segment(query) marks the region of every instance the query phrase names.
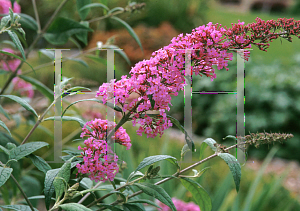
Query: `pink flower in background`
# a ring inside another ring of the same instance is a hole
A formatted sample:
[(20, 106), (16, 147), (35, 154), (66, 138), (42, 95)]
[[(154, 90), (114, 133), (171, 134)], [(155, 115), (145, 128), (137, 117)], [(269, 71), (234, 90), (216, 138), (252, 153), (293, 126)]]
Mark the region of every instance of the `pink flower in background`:
[[(9, 14), (9, 8), (12, 8), (11, 1), (9, 0), (0, 0), (0, 14)], [(16, 2), (14, 2), (14, 7), (13, 12), (16, 13), (21, 13), (21, 9), (20, 5)], [(0, 17), (1, 20), (3, 18), (1, 17)]]
[[(10, 70), (14, 72), (20, 64), (22, 62), (18, 59), (10, 58), (6, 60), (6, 63), (3, 59), (1, 62), (2, 68), (7, 71), (11, 71)], [(3, 48), (2, 51), (4, 51), (14, 54), (15, 54), (17, 53), (13, 50), (9, 48)], [(3, 53), (2, 55), (4, 55)]]
[[(172, 200), (177, 210), (178, 211), (201, 211), (199, 207), (199, 206), (192, 202), (187, 203), (178, 199), (174, 198), (172, 198)], [(156, 199), (156, 203), (162, 208), (162, 211), (171, 211), (171, 210), (168, 206), (157, 200)]]
[(20, 95), (25, 95), (30, 98), (33, 98), (34, 94), (34, 91), (32, 85), (17, 77), (13, 78), (12, 82), (14, 85), (14, 90), (20, 93)]

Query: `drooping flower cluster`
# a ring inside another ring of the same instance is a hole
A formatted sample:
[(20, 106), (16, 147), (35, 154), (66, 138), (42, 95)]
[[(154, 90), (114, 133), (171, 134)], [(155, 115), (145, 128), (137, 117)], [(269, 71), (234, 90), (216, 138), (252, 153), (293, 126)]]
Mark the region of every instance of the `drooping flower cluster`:
[[(185, 65), (186, 55), (191, 57), (191, 74), (202, 75), (209, 77), (213, 80), (216, 76), (213, 65), (217, 65), (218, 70), (224, 68), (228, 71), (228, 61), (232, 59), (232, 53), (226, 52), (231, 49), (247, 49), (251, 48), (251, 44), (256, 46), (265, 51), (269, 47), (269, 42), (280, 37), (284, 38), (291, 41), (291, 35), (295, 35), (299, 37), (300, 21), (296, 21), (292, 19), (281, 18), (276, 21), (272, 20), (266, 21), (257, 18), (256, 23), (252, 23), (245, 26), (243, 21), (232, 25), (232, 28), (223, 27), (219, 24), (208, 23), (193, 30), (191, 34), (181, 35), (172, 39), (171, 44), (153, 53), (153, 57), (148, 60), (144, 60), (136, 64), (130, 71), (131, 77), (123, 76), (120, 81), (113, 80), (100, 86), (96, 96), (102, 96), (104, 102), (108, 101), (111, 97), (115, 97), (115, 102), (120, 103), (124, 112), (129, 111), (133, 114), (132, 118), (133, 124), (138, 123), (142, 125), (137, 131), (140, 136), (144, 132), (149, 137), (155, 137), (159, 132), (161, 136), (163, 131), (172, 125), (165, 115), (165, 111), (170, 109), (172, 95), (177, 96), (179, 91), (184, 89), (185, 81)], [(160, 111), (160, 114), (154, 119), (144, 114), (149, 110)], [(126, 100), (132, 92), (138, 94), (138, 98), (126, 104)], [(250, 51), (245, 50), (243, 56), (245, 60), (249, 60)], [(187, 53), (189, 48), (190, 54)]]
[(244, 141), (240, 144), (243, 145), (247, 148), (251, 145), (254, 145), (257, 149), (260, 145), (265, 144), (269, 144), (277, 142), (282, 143), (288, 139), (290, 139), (294, 137), (293, 134), (277, 133), (269, 133), (263, 132), (265, 133), (252, 133), (249, 135), (244, 136), (246, 137), (241, 137), (239, 136), (236, 138), (241, 139)]
[[(30, 83), (26, 82), (20, 78), (16, 77), (12, 80), (12, 82), (14, 85), (14, 90), (18, 92), (23, 96), (24, 95), (30, 98), (33, 98), (34, 94), (34, 91), (32, 86)], [(19, 59), (15, 59), (14, 57), (7, 56), (9, 55), (2, 54), (1, 57), (1, 61), (0, 65), (3, 70), (7, 71), (11, 71), (13, 72), (18, 71), (17, 74), (21, 74), (21, 70), (20, 69), (18, 70), (17, 69), (21, 62)], [(16, 54), (17, 53), (13, 50), (9, 48), (3, 48), (2, 51), (5, 51), (14, 54)]]
[[(174, 198), (172, 198), (172, 201), (174, 205), (175, 206), (177, 211), (201, 211), (199, 207), (199, 206), (192, 202), (187, 203), (178, 199)], [(171, 211), (171, 210), (168, 206), (157, 200), (156, 199), (156, 203), (163, 209), (160, 211)]]
[[(82, 154), (83, 158), (83, 164), (77, 164), (78, 172), (84, 174), (89, 174), (90, 179), (97, 181), (113, 180), (115, 176), (119, 169), (118, 164), (117, 166), (118, 157), (111, 149), (108, 145), (106, 141), (106, 136), (113, 130), (116, 125), (114, 122), (109, 122), (106, 120), (96, 119), (86, 123), (84, 127), (80, 137), (83, 138), (88, 137), (88, 139), (84, 141), (85, 147), (78, 146), (78, 150), (83, 150)], [(130, 138), (126, 131), (121, 126), (115, 133), (112, 137), (115, 141), (115, 142), (127, 147), (125, 148), (130, 150), (131, 144)]]
[[(8, 14), (9, 12), (9, 8), (12, 8), (12, 5), (10, 0), (0, 0), (0, 14)], [(13, 12), (16, 13), (21, 13), (21, 8), (19, 4), (15, 1), (14, 4)], [(0, 17), (0, 21), (2, 18), (3, 17)]]

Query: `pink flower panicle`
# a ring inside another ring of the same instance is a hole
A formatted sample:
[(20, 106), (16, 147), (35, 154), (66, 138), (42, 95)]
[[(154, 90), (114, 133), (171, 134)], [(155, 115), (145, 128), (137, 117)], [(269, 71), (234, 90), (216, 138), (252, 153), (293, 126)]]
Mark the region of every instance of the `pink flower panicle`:
[[(123, 76), (120, 81), (113, 80), (109, 83), (105, 83), (99, 87), (96, 97), (102, 96), (104, 103), (110, 98), (115, 97), (115, 102), (121, 105), (124, 112), (129, 111), (133, 114), (132, 120), (134, 125), (137, 123), (142, 124), (136, 132), (141, 136), (143, 132), (149, 137), (155, 137), (158, 133), (162, 135), (164, 130), (173, 125), (166, 117), (165, 110), (169, 111), (171, 103), (171, 96), (177, 96), (179, 91), (184, 89), (185, 82), (184, 78), (185, 74), (185, 53), (186, 49), (191, 49), (191, 74), (202, 75), (209, 77), (213, 80), (216, 76), (214, 68), (211, 66), (216, 65), (219, 70), (225, 68), (227, 71), (228, 61), (232, 60), (233, 54), (226, 52), (230, 49), (247, 49), (251, 48), (251, 44), (256, 46), (265, 51), (269, 46), (268, 42), (281, 36), (291, 41), (291, 35), (295, 35), (300, 38), (299, 31), (300, 21), (296, 21), (292, 19), (281, 18), (276, 21), (272, 20), (266, 21), (257, 18), (256, 23), (252, 23), (247, 25), (240, 21), (236, 24), (232, 24), (231, 28), (221, 27), (221, 24), (212, 24), (211, 22), (206, 25), (200, 26), (193, 30), (192, 33), (184, 35), (182, 34), (172, 39), (170, 44), (154, 52), (149, 60), (144, 60), (136, 64), (130, 71), (131, 77)], [(160, 115), (154, 118), (145, 115), (148, 110), (160, 111)], [(134, 92), (139, 97), (126, 104), (126, 98)], [(250, 51), (244, 50), (244, 59), (248, 61), (250, 55)], [(153, 108), (151, 105), (151, 100), (155, 102)], [(137, 121), (138, 117), (141, 120)]]
[[(88, 137), (88, 139), (84, 141), (85, 147), (78, 146), (78, 150), (83, 150), (82, 154), (83, 158), (83, 164), (77, 164), (76, 166), (78, 169), (78, 173), (89, 174), (90, 179), (95, 180), (96, 182), (100, 181), (113, 180), (116, 174), (120, 170), (117, 164), (118, 158), (115, 154), (107, 144), (106, 140), (107, 130), (109, 134), (109, 132), (117, 125), (113, 122), (109, 122), (106, 120), (96, 119), (86, 123), (81, 134), (80, 138)], [(120, 127), (111, 138), (115, 140), (115, 142), (125, 146), (127, 150), (131, 148), (130, 138), (125, 129)]]
[[(172, 198), (173, 203), (175, 206), (177, 211), (201, 211), (199, 207), (199, 206), (192, 202), (186, 203), (185, 202), (175, 198)], [(156, 203), (162, 208), (162, 210), (160, 209), (158, 210), (165, 211), (171, 211), (171, 210), (168, 206), (157, 200), (156, 199)]]

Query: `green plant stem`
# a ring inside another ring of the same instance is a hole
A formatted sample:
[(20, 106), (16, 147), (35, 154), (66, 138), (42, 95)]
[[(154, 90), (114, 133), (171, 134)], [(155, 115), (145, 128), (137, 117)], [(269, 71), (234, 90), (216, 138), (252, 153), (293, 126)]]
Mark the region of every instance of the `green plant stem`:
[(32, 3), (35, 15), (36, 21), (38, 26), (38, 30), (37, 33), (39, 34), (41, 32), (41, 28), (40, 23), (38, 12), (36, 5), (36, 1), (34, 0), (32, 0)]
[[(160, 181), (155, 183), (155, 185), (159, 185), (168, 181), (174, 178), (175, 177), (179, 177), (179, 175), (194, 168), (199, 165), (219, 155), (216, 153), (212, 155), (182, 170), (178, 172), (177, 172), (170, 177), (164, 179)], [(88, 207), (90, 207), (94, 205), (99, 202), (105, 198), (109, 196), (109, 194), (106, 195), (98, 199), (87, 206)], [(128, 200), (129, 199), (142, 193), (144, 192), (140, 190), (128, 196)], [(110, 204), (111, 206), (116, 205), (124, 201), (122, 200), (116, 200), (116, 201)], [(239, 144), (235, 144), (225, 149), (226, 151), (237, 147), (238, 145)], [(98, 209), (99, 211), (102, 210), (107, 209), (103, 207), (103, 208)]]
[(24, 139), (21, 144), (21, 145), (25, 143), (34, 131), (43, 120), (43, 119), (52, 106), (54, 105), (58, 98), (54, 100), (51, 104), (42, 115), (41, 117), (40, 115), (37, 121), (33, 127)]
[[(25, 54), (25, 58), (27, 58), (29, 54), (33, 49), (35, 45), (38, 41), (43, 35), (47, 30), (54, 19), (58, 13), (62, 8), (68, 0), (64, 0), (58, 7), (50, 18), (49, 20), (43, 29), (37, 36), (29, 47), (26, 53)], [(14, 77), (16, 76), (18, 71), (22, 66), (24, 62), (22, 60), (20, 64), (17, 68), (16, 71), (12, 73), (6, 82), (3, 88), (2, 89), (1, 88), (0, 95), (2, 95), (9, 85)]]
[(27, 203), (32, 211), (35, 211), (33, 206), (29, 200), (27, 196), (23, 190), (20, 185), (12, 174), (10, 175), (13, 180), (16, 184), (18, 188), (22, 194)]

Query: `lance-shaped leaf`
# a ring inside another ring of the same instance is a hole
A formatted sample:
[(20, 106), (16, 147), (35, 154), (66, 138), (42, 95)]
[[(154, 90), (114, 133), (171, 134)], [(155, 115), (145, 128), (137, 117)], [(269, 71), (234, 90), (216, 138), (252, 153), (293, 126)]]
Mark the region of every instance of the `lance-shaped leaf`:
[(145, 210), (141, 208), (137, 205), (136, 204), (124, 203), (122, 206), (124, 210), (125, 211), (145, 211)]
[(109, 209), (112, 211), (125, 211), (121, 209), (111, 205), (101, 204), (101, 206)]
[(217, 150), (217, 148), (213, 145), (217, 143), (216, 142), (215, 140), (211, 138), (206, 138), (208, 139), (205, 139), (202, 143), (200, 147), (200, 155), (199, 159), (202, 160), (204, 154), (204, 150), (205, 150), (207, 146), (210, 146), (211, 149), (216, 152)]
[(13, 170), (12, 168), (6, 168), (0, 167), (0, 188), (4, 183), (5, 185), (5, 183), (9, 178)]
[[(79, 126), (84, 127), (85, 123), (82, 119), (75, 117), (68, 116), (64, 116), (60, 118), (64, 121), (76, 121), (81, 125)], [(49, 117), (45, 119), (44, 120), (44, 121), (53, 120), (55, 120), (55, 117)]]
[(30, 16), (26, 14), (20, 13), (17, 14), (20, 15), (21, 19), (19, 20), (19, 24), (20, 23), (22, 27), (31, 29), (35, 31), (39, 30), (38, 29), (38, 26), (35, 20), (35, 19)]
[(106, 5), (99, 3), (90, 3), (92, 4), (88, 4), (80, 8), (79, 11), (82, 11), (86, 9), (91, 8), (100, 7), (106, 10), (107, 12), (109, 9)]
[(147, 166), (157, 162), (159, 161), (166, 160), (173, 164), (174, 165), (176, 165), (176, 167), (180, 167), (178, 165), (177, 159), (174, 157), (167, 155), (154, 155), (156, 156), (151, 156), (144, 158), (144, 159), (139, 165), (135, 171), (136, 172), (141, 169)]
[(8, 128), (3, 121), (0, 120), (0, 126), (4, 128), (10, 135), (11, 136), (12, 136), (9, 129)]
[(126, 29), (132, 37), (133, 37), (140, 47), (143, 53), (143, 48), (139, 38), (137, 35), (128, 23), (127, 23), (121, 19), (115, 16), (112, 16), (111, 19), (113, 19), (122, 24)]
[(169, 207), (170, 207), (172, 211), (176, 211), (176, 209), (173, 203), (171, 198), (166, 192), (164, 189), (156, 185), (149, 183), (136, 183), (132, 185), (139, 187), (138, 188), (148, 195), (152, 196), (168, 206)]
[(47, 171), (51, 170), (51, 168), (49, 164), (42, 158), (33, 154), (31, 154), (26, 157), (30, 158), (33, 163), (37, 168), (38, 169), (46, 174), (47, 172)]
[(237, 193), (239, 190), (240, 183), (241, 177), (241, 167), (239, 163), (236, 158), (232, 155), (228, 153), (219, 153), (218, 156), (224, 160), (227, 164), (228, 165), (233, 176), (233, 177), (236, 187)]
[(45, 142), (32, 142), (30, 143), (26, 143), (15, 148), (11, 150), (9, 155), (9, 159), (13, 159), (18, 160), (28, 155), (45, 146), (48, 146), (49, 144)]
[(205, 189), (202, 188), (202, 186), (193, 180), (188, 178), (183, 177), (179, 179), (183, 185), (192, 195), (199, 207), (200, 207), (201, 211), (211, 211), (212, 207), (212, 204), (211, 199), (205, 190)]
[(45, 178), (44, 186), (45, 202), (45, 203), (47, 210), (49, 210), (51, 199), (51, 198), (53, 194), (55, 189), (54, 188), (53, 182), (58, 173), (60, 169), (54, 169), (47, 171)]
[(66, 203), (68, 204), (63, 204), (59, 206), (61, 208), (66, 211), (93, 211), (93, 210), (88, 208), (83, 205), (76, 203)]
[[(23, 205), (0, 205), (0, 207), (5, 208), (10, 210), (23, 211), (32, 211), (30, 207), (31, 206)], [(39, 211), (35, 208), (34, 209), (35, 211)]]
[(0, 95), (0, 97), (6, 97), (18, 103), (22, 106), (27, 110), (31, 112), (37, 117), (38, 117), (37, 113), (36, 112), (26, 101), (19, 97), (12, 95)]
[(9, 30), (7, 31), (12, 40), (16, 46), (20, 51), (22, 55), (24, 60), (26, 60), (26, 59), (23, 47), (17, 35), (14, 31)]
[(4, 114), (7, 119), (10, 120), (10, 117), (9, 116), (1, 105), (0, 106), (0, 113)]
[(185, 135), (185, 139), (187, 144), (193, 153), (195, 151), (195, 147), (194, 143), (192, 139), (189, 135), (185, 129), (180, 123), (177, 119), (171, 116), (167, 115), (167, 116), (173, 124), (177, 126), (179, 130), (180, 129)]
[(56, 177), (53, 182), (54, 187), (55, 189), (56, 195), (56, 199), (59, 199), (61, 197), (65, 190), (67, 184), (70, 178), (71, 164), (71, 162), (72, 158), (65, 163), (63, 165), (60, 169)]
[(83, 20), (87, 17), (87, 16), (90, 10), (90, 8), (82, 9), (81, 8), (85, 6), (90, 4), (91, 2), (91, 0), (76, 0), (76, 2), (77, 10), (82, 21)]
[(128, 201), (128, 203), (146, 203), (156, 207), (160, 209), (161, 209), (161, 207), (157, 205), (157, 204), (152, 201), (144, 199), (138, 199), (134, 200)]
[(19, 77), (25, 81), (28, 82), (37, 88), (37, 90), (38, 90), (52, 102), (54, 99), (54, 92), (42, 83), (39, 81), (31, 77), (26, 76), (22, 75), (19, 75), (21, 76), (17, 76)]

